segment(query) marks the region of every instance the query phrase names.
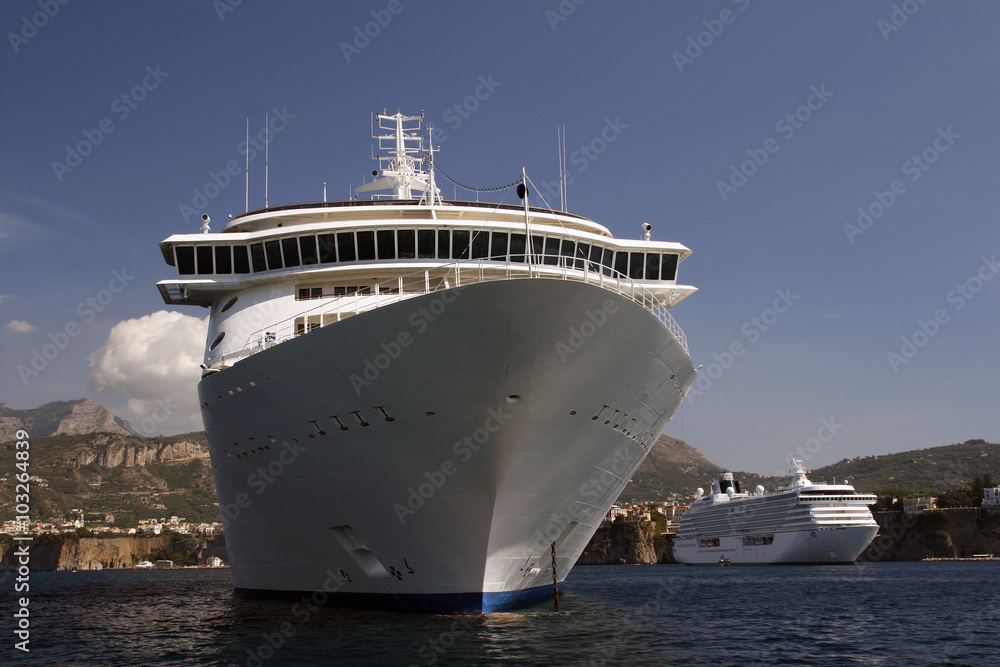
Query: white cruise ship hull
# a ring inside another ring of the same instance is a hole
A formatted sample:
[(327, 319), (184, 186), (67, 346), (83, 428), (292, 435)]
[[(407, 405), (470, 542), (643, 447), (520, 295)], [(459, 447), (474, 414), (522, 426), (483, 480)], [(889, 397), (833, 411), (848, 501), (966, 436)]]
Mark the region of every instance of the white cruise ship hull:
[(742, 536), (723, 536), (718, 538), (718, 546), (701, 546), (698, 539), (683, 539), (675, 541), (673, 553), (676, 561), (686, 564), (716, 564), (725, 559), (734, 564), (820, 564), (853, 563), (864, 549), (871, 543), (878, 531), (878, 526), (840, 526), (836, 527), (817, 527), (773, 533), (773, 542), (769, 544), (756, 544)]
[(199, 389), (236, 590), (247, 595), (296, 596), (321, 591), (335, 601), (372, 606), (454, 612), (488, 612), (552, 594), (552, 546), (555, 542), (557, 579), (563, 581), (621, 491), (679, 405), (695, 376), (687, 351), (649, 311), (625, 297), (586, 283), (535, 278), (480, 283), (414, 297), (348, 318), (266, 349), (202, 380)]

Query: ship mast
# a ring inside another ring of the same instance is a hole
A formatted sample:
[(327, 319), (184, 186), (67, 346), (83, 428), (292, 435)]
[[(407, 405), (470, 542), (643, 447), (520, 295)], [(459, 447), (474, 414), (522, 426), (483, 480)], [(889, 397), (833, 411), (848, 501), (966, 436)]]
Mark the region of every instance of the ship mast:
[[(432, 203), (440, 194), (433, 185), (432, 178), (422, 168), (422, 163), (426, 156), (423, 144), (424, 138), (420, 131), (423, 114), (419, 116), (405, 116), (398, 111), (391, 116), (384, 112), (375, 114), (378, 121), (378, 129), (386, 132), (382, 134), (373, 134), (372, 138), (378, 140), (380, 154), (374, 157), (381, 165), (381, 176), (374, 181), (355, 189), (356, 193), (381, 190), (392, 190), (392, 199), (414, 199), (414, 192), (427, 193), (434, 190), (430, 199)], [(387, 157), (381, 156), (383, 151), (388, 153)], [(380, 172), (376, 171), (372, 174), (377, 176)]]

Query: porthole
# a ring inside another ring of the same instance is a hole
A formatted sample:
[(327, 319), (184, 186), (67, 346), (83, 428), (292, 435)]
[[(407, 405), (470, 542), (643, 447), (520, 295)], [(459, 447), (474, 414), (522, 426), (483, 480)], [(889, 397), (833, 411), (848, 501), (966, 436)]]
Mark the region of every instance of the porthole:
[(239, 297), (233, 297), (221, 308), (220, 313), (224, 313), (233, 307), (237, 301)]
[(225, 337), (225, 331), (219, 333), (212, 343), (209, 348), (210, 351), (214, 350), (223, 340)]

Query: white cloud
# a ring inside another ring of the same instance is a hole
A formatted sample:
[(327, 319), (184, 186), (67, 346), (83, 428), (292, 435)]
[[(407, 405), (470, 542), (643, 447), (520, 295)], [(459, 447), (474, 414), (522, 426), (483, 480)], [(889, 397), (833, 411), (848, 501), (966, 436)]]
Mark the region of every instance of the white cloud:
[(104, 345), (89, 357), (91, 369), (90, 390), (98, 394), (120, 394), (127, 398), (128, 414), (124, 415), (139, 434), (150, 436), (162, 433), (183, 432), (203, 429), (197, 394), (207, 330), (207, 320), (176, 312), (158, 311), (153, 314), (120, 322), (112, 328)]
[[(0, 303), (1, 303), (6, 299), (10, 298), (14, 298), (13, 295), (5, 294), (0, 294)], [(3, 237), (1, 236), (0, 236), (1, 239)]]
[[(28, 322), (15, 319), (7, 323), (6, 327), (13, 332), (21, 334), (31, 333), (38, 330), (36, 327)], [(2, 297), (7, 295), (0, 295), (0, 301)]]

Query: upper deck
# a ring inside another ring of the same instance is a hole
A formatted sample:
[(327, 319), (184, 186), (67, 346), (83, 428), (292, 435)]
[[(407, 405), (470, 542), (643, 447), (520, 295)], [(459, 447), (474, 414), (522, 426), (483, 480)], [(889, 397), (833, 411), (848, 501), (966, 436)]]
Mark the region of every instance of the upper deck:
[[(642, 240), (617, 240), (607, 228), (580, 215), (529, 205), (528, 179), (523, 171), (517, 185), (520, 204), (441, 199), (434, 177), (433, 147), (423, 150), (423, 138), (415, 132), (422, 117), (378, 114), (379, 128), (393, 133), (373, 136), (389, 157), (375, 157), (383, 167), (375, 180), (356, 189), (357, 194), (390, 189), (391, 194), (362, 199), (271, 206), (229, 218), (221, 232), (210, 233), (208, 215), (200, 233), (172, 235), (159, 244), (166, 263), (176, 268), (176, 277), (157, 283), (166, 304), (214, 307), (213, 316), (225, 314), (238, 299), (243, 308), (265, 291), (276, 304), (282, 294), (303, 304), (283, 304), (274, 322), (250, 337), (273, 343), (282, 330), (291, 337), (393, 301), (473, 282), (527, 278), (546, 278), (582, 281), (613, 291), (643, 305), (685, 345), (684, 334), (665, 310), (697, 291), (694, 287), (677, 283), (678, 266), (691, 252), (679, 243), (650, 240), (650, 225), (644, 223)], [(430, 162), (427, 172), (420, 168), (426, 158)]]

